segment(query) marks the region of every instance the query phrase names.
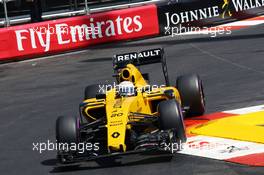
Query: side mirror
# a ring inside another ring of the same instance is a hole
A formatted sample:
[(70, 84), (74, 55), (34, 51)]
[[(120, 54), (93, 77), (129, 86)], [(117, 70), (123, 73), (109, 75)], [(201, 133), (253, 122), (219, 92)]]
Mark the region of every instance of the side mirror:
[(169, 99), (173, 99), (175, 97), (174, 92), (172, 89), (168, 89), (170, 90), (165, 90), (164, 92), (165, 96), (169, 98)]

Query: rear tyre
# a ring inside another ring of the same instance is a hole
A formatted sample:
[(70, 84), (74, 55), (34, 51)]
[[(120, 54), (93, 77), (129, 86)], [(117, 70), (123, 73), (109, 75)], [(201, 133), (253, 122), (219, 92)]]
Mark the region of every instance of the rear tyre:
[(204, 114), (205, 110), (205, 102), (203, 89), (203, 85), (201, 80), (198, 75), (194, 74), (190, 75), (187, 75), (178, 77), (176, 82), (176, 86), (180, 94), (182, 102), (182, 106), (188, 108), (188, 109), (186, 112), (186, 116), (199, 116)]
[(185, 128), (183, 120), (183, 116), (180, 105), (179, 104), (176, 100), (172, 99), (170, 100), (168, 100), (160, 102), (158, 109), (160, 115), (159, 118), (159, 123), (160, 129), (164, 130), (168, 130), (171, 129), (175, 131), (174, 134), (175, 134), (176, 142), (179, 143), (181, 142), (182, 143), (186, 142), (186, 139)]
[(90, 85), (85, 88), (84, 96), (84, 100), (91, 98), (95, 98), (97, 96), (95, 95), (99, 93), (99, 85), (95, 84), (92, 85)]

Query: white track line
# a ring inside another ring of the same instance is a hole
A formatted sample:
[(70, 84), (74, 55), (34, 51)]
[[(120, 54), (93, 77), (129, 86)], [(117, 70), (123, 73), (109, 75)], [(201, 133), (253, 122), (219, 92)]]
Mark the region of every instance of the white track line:
[(222, 111), (225, 113), (236, 114), (240, 115), (245, 114), (256, 112), (264, 111), (264, 105), (260, 105), (256, 106), (248, 107), (232, 110)]
[(234, 22), (221, 25), (220, 25), (221, 27), (232, 26), (243, 26), (247, 27), (248, 26), (252, 26), (262, 24), (264, 23), (264, 20), (251, 20), (253, 21), (249, 20), (244, 20), (246, 21), (238, 21)]

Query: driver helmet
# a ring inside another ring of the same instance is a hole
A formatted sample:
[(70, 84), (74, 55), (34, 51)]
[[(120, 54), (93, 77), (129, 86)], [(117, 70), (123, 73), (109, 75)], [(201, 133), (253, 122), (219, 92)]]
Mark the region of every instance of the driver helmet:
[(125, 81), (121, 82), (118, 86), (118, 92), (120, 96), (134, 96), (135, 94), (135, 87), (133, 83), (129, 81)]

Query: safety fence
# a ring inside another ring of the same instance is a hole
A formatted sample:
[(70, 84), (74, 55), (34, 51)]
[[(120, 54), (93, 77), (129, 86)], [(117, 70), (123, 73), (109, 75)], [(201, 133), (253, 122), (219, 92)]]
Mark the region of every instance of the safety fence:
[[(0, 29), (0, 61), (10, 61), (31, 58), (83, 48), (86, 48), (92, 45), (104, 43), (165, 35), (170, 35), (173, 30), (179, 28), (179, 26), (192, 27), (212, 26), (232, 21), (239, 20), (260, 15), (263, 13), (264, 1), (259, 0), (199, 0), (183, 1), (179, 0), (177, 1), (147, 1), (143, 3), (136, 3), (124, 6), (117, 6), (108, 10), (104, 9), (103, 12), (94, 11), (84, 15), (72, 17), (27, 24), (8, 27)], [(112, 9), (118, 8), (117, 11)], [(85, 14), (87, 11), (83, 11)]]
[[(45, 20), (49, 20), (68, 17), (76, 16), (101, 12), (112, 10), (128, 8), (151, 3), (163, 0), (61, 0), (63, 1), (46, 0), (0, 0), (0, 27), (8, 27), (8, 26), (40, 21)], [(40, 19), (34, 19), (38, 17)]]

